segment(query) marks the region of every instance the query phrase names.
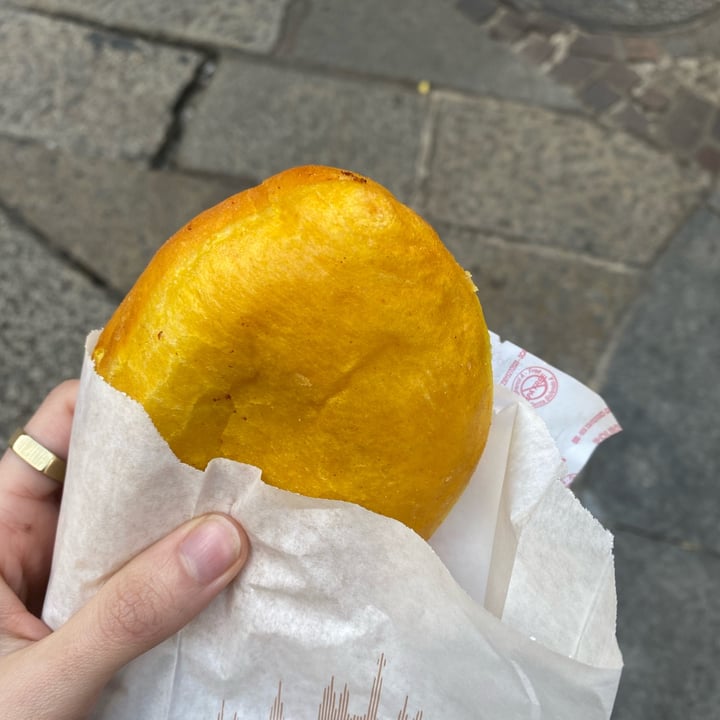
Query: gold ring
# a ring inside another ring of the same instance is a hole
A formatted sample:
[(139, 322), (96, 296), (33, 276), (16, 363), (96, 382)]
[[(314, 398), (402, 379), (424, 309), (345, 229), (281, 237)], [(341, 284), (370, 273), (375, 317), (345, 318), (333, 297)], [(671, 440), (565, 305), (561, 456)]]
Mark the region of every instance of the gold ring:
[(57, 456), (26, 433), (24, 428), (20, 428), (13, 433), (8, 446), (22, 459), (32, 467), (58, 483), (62, 484), (65, 476), (66, 462)]

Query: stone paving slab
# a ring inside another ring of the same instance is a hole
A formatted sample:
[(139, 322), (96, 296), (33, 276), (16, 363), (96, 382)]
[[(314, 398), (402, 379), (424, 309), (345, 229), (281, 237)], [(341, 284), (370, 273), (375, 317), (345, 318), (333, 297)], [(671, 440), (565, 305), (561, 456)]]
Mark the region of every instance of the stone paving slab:
[(30, 234), (9, 220), (5, 213), (0, 210), (0, 305), (3, 309), (0, 315), (0, 366), (3, 372), (0, 387), (0, 437), (6, 439), (12, 431), (29, 416), (48, 391), (57, 383), (67, 378), (79, 376), (85, 337), (88, 331), (103, 326), (116, 304), (108, 298), (106, 292), (44, 247)]
[(610, 367), (603, 395), (625, 430), (599, 450), (578, 489), (584, 501), (596, 515), (609, 524), (621, 524), (682, 541), (696, 542), (720, 552), (720, 494), (717, 487), (720, 474), (720, 424), (716, 421), (720, 398), (720, 384), (716, 381), (720, 351), (720, 307), (718, 285), (720, 274), (720, 216), (701, 208), (678, 233), (652, 273), (650, 284), (636, 304)]
[(197, 43), (220, 45), (260, 53), (270, 52), (277, 42), (284, 14), (290, 0), (190, 0), (124, 0), (120, 3), (115, 0), (12, 0), (13, 5), (50, 12), (67, 14), (105, 25)]
[(445, 87), (481, 94), (487, 94), (554, 107), (579, 110), (581, 106), (570, 91), (542, 73), (538, 68), (491, 39), (487, 32), (474, 18), (488, 19), (488, 3), (480, 3), (480, 8), (453, 0), (416, 0), (412, 2), (393, 2), (393, 12), (388, 12), (387, 0), (367, 0), (355, 3), (339, 3), (334, 0), (317, 0), (309, 4), (307, 14), (292, 32), (283, 53), (292, 59), (416, 83), (422, 80)]
[(622, 133), (605, 130), (584, 119), (486, 98), (467, 99), (441, 95), (434, 107), (436, 144), (430, 164), (426, 198), (427, 213), (439, 219), (480, 229), (490, 233), (522, 237), (532, 242), (588, 254), (613, 261), (643, 265), (651, 262), (672, 232), (696, 203), (709, 182), (709, 176), (695, 168), (681, 168), (675, 160)]
[(196, 98), (195, 106), (187, 120), (177, 160), (181, 167), (214, 172), (221, 172), (262, 179), (288, 167), (310, 163), (338, 166), (366, 174), (385, 185), (406, 202), (414, 195), (416, 169), (424, 120), (429, 102), (427, 97), (401, 87), (299, 71), (286, 67), (262, 64), (242, 58), (224, 58), (208, 88)]
[(249, 185), (241, 180), (188, 177), (176, 172), (148, 170), (144, 165), (120, 160), (94, 159), (91, 163), (77, 155), (59, 150), (50, 150), (39, 144), (20, 143), (0, 138), (0, 166), (22, 168), (22, 173), (0, 173), (0, 202), (20, 213), (31, 226), (79, 261), (110, 287), (123, 294), (128, 290), (160, 244), (197, 213)]
[(42, 140), (85, 153), (132, 157), (153, 155), (163, 142), (177, 96), (193, 77), (202, 57), (198, 54), (90, 29), (75, 24), (0, 8), (0, 134)]
[(720, 706), (720, 675), (716, 667), (720, 652), (720, 556), (684, 549), (626, 532), (618, 532), (615, 537), (616, 577), (618, 596), (618, 641), (624, 656), (625, 665), (612, 720), (636, 720), (643, 718), (698, 720), (716, 720)]
[(640, 273), (605, 267), (570, 255), (501, 241), (471, 230), (439, 224), (436, 229), (459, 263), (472, 274), (489, 327), (494, 331), (584, 382), (591, 381), (600, 356), (614, 334), (625, 308), (632, 301), (642, 284)]

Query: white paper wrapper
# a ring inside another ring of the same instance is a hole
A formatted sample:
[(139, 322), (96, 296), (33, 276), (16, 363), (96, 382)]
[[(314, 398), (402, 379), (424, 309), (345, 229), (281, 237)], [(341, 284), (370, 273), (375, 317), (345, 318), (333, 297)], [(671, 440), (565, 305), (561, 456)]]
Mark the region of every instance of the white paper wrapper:
[[(569, 474), (548, 427), (529, 404), (499, 385), (489, 444), (467, 490), (429, 545), (405, 526), (347, 503), (306, 498), (265, 485), (257, 468), (219, 459), (211, 462), (204, 473), (179, 463), (140, 406), (100, 380), (86, 354), (75, 418), (51, 579), (43, 618), (56, 629), (93, 595), (105, 579), (126, 560), (191, 517), (212, 510), (228, 511), (244, 525), (252, 542), (252, 557), (238, 580), (185, 629), (129, 665), (113, 681), (99, 701), (95, 716), (106, 720), (167, 719), (368, 720), (598, 719), (610, 717), (623, 662), (615, 638), (615, 590), (611, 538), (560, 482)], [(573, 413), (584, 427), (605, 405), (582, 385), (582, 391), (564, 402), (584, 405), (584, 413)], [(496, 345), (495, 373), (506, 352), (517, 354), (513, 345)], [(565, 388), (577, 389), (571, 381), (552, 369)], [(555, 437), (573, 436), (571, 430), (553, 427)], [(88, 354), (97, 338), (94, 332), (88, 339)]]
[(508, 388), (528, 401), (547, 425), (567, 467), (563, 482), (569, 485), (586, 463), (597, 445), (622, 429), (608, 407), (598, 395), (573, 378), (551, 366), (532, 354), (508, 341), (501, 341), (497, 335), (491, 333), (493, 356), (493, 372), (496, 383)]

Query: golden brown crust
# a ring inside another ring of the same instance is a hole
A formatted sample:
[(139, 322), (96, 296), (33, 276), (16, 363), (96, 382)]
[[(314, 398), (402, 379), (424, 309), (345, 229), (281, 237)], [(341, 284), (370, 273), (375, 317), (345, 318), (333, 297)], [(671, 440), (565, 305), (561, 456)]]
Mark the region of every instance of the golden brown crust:
[(182, 228), (161, 248), (101, 334), (94, 355), (97, 371), (111, 384), (141, 402), (178, 457), (199, 468), (218, 455), (258, 465), (268, 483), (309, 495), (349, 500), (402, 521), (428, 538), (463, 490), (485, 444), (490, 421), (492, 389), (488, 333), (472, 284), (428, 224), (374, 181), (348, 171), (317, 166), (290, 169), (207, 210)]

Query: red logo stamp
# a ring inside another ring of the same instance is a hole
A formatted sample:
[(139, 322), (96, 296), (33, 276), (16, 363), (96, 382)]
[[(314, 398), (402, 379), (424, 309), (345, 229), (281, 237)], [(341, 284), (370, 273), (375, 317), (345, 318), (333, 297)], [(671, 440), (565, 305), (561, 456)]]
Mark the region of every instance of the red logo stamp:
[(536, 366), (532, 366), (524, 369), (519, 373), (513, 382), (512, 390), (527, 400), (533, 407), (538, 408), (548, 404), (554, 399), (558, 391), (558, 380), (554, 373), (547, 368)]

